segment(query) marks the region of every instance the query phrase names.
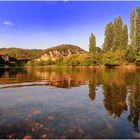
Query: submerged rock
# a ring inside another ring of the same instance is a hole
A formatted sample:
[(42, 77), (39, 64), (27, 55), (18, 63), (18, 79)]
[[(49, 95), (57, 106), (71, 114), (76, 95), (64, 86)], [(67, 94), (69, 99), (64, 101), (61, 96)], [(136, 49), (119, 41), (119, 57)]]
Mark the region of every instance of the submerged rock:
[(42, 134), (40, 138), (43, 139), (47, 139), (47, 134)]
[(31, 135), (27, 135), (23, 137), (23, 140), (28, 140), (32, 139), (32, 136)]
[(47, 120), (51, 121), (55, 120), (55, 117), (52, 115), (48, 115), (47, 118)]

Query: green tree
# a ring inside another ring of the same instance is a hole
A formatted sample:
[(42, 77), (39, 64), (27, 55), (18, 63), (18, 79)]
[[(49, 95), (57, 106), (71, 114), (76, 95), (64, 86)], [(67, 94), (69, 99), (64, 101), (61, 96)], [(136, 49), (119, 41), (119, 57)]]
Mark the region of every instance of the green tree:
[(139, 51), (140, 50), (140, 6), (136, 8), (136, 47)]
[(89, 39), (89, 52), (95, 54), (96, 52), (96, 38), (94, 34), (92, 32)]
[(114, 43), (113, 50), (121, 50), (123, 47), (123, 42), (122, 44), (123, 40), (122, 38), (124, 37), (122, 37), (123, 33), (123, 22), (121, 17), (119, 16), (115, 18), (114, 21)]
[(131, 12), (130, 25), (130, 46), (131, 48), (135, 48), (135, 37), (136, 29), (135, 25), (136, 19), (135, 21), (136, 15), (135, 10), (132, 10)]
[(0, 65), (6, 64), (5, 63), (5, 62), (1, 55), (0, 56)]
[(116, 50), (115, 53), (111, 51), (106, 51), (108, 52), (103, 53), (102, 58), (102, 63), (106, 66), (111, 67), (109, 66), (113, 67), (119, 65), (125, 64), (125, 60), (126, 62), (125, 57), (125, 51), (122, 51)]
[(111, 51), (113, 49), (114, 37), (114, 26), (112, 22), (111, 22), (107, 24), (105, 30), (105, 37), (103, 47), (103, 51)]
[(122, 49), (125, 50), (128, 48), (128, 29), (126, 24), (124, 25), (123, 26), (122, 39)]
[(129, 63), (134, 63), (136, 59), (136, 53), (135, 48), (134, 48), (130, 45), (132, 44), (128, 45), (129, 46), (126, 52), (126, 58)]

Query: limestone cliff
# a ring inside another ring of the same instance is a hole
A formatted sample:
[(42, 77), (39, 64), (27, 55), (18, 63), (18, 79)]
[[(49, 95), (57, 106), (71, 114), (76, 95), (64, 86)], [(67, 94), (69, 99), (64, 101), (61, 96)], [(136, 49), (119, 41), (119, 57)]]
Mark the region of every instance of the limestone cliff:
[(86, 51), (77, 46), (66, 44), (62, 44), (64, 45), (60, 45), (55, 47), (50, 48), (46, 50), (41, 54), (40, 53), (40, 57), (34, 60), (39, 61), (46, 61), (50, 59), (52, 60), (56, 60), (58, 58), (64, 58), (70, 56), (74, 54), (81, 54), (86, 52)]

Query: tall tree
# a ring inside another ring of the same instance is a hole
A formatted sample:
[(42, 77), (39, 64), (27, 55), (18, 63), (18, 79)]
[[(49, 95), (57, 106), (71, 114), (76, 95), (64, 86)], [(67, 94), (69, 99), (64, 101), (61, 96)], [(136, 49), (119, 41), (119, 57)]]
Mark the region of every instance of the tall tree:
[(140, 49), (140, 6), (136, 8), (136, 46), (139, 51)]
[(94, 54), (95, 52), (96, 54), (96, 38), (94, 34), (92, 32), (89, 39), (89, 52)]
[(106, 51), (111, 51), (113, 49), (114, 37), (114, 26), (112, 22), (111, 22), (107, 24), (105, 30), (105, 37), (103, 46), (103, 50)]
[(125, 50), (127, 49), (128, 45), (128, 28), (126, 24), (124, 25), (123, 26), (122, 39), (122, 49)]
[(123, 29), (123, 22), (121, 17), (119, 16), (115, 18), (114, 21), (114, 43), (113, 50), (121, 50), (123, 47), (123, 42), (122, 44), (123, 39), (122, 41)]
[(132, 10), (131, 12), (130, 25), (130, 44), (131, 48), (135, 48), (135, 39), (136, 29), (135, 25), (136, 19), (135, 21), (136, 15), (135, 10)]

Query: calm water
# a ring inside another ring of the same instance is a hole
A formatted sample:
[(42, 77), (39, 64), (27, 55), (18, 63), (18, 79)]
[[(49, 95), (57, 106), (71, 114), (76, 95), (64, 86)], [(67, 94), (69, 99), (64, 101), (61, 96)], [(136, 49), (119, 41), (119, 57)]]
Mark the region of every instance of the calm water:
[(5, 69), (0, 69), (0, 138), (24, 138), (28, 137), (33, 138), (140, 138), (140, 88), (140, 69), (131, 70), (119, 69), (114, 70), (108, 69), (104, 70), (98, 69), (89, 69), (67, 68), (57, 68), (33, 67), (35, 68)]

